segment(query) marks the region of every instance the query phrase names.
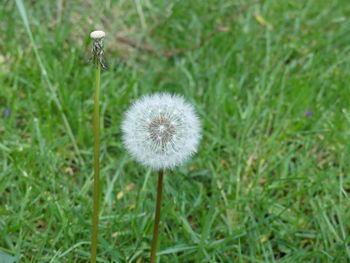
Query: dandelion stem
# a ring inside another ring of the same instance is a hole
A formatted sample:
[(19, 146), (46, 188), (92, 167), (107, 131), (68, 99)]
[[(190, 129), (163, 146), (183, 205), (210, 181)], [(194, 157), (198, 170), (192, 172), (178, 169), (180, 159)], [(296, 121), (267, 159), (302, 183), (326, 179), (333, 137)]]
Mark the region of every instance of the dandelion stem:
[(99, 107), (100, 93), (100, 79), (101, 65), (98, 63), (96, 67), (95, 93), (94, 98), (94, 105), (93, 122), (94, 144), (94, 175), (93, 198), (93, 208), (92, 231), (92, 235), (91, 258), (91, 263), (96, 263), (97, 247), (98, 226), (99, 222), (100, 198), (100, 166), (99, 160), (100, 150), (100, 115), (99, 111), (100, 111)]
[(159, 229), (160, 214), (161, 210), (161, 206), (163, 187), (163, 169), (158, 170), (158, 177), (157, 196), (156, 204), (155, 221), (154, 225), (153, 238), (151, 248), (151, 254), (150, 263), (155, 263), (156, 259), (157, 245)]

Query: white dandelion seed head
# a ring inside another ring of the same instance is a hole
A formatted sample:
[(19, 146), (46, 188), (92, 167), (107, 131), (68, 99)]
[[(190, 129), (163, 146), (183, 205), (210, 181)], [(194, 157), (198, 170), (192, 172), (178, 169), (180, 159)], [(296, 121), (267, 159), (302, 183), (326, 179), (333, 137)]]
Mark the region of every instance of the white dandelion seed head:
[(137, 161), (154, 169), (159, 169), (172, 168), (183, 163), (192, 155), (197, 151), (198, 146), (201, 136), (201, 129), (200, 122), (196, 114), (193, 106), (185, 101), (181, 96), (166, 94), (168, 93), (157, 93), (155, 94), (146, 96), (136, 101), (126, 113), (122, 124), (123, 136), (123, 140), (126, 148)]
[(93, 39), (100, 39), (105, 37), (106, 33), (104, 31), (98, 30), (96, 31), (94, 31), (90, 33), (90, 37)]

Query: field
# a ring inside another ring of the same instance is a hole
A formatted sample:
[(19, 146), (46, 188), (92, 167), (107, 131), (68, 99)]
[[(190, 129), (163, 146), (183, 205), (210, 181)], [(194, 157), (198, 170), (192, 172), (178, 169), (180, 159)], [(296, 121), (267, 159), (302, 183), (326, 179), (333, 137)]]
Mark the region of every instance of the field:
[(106, 31), (105, 58), (109, 67), (101, 73), (101, 160), (102, 194), (98, 255), (98, 262), (148, 262), (152, 234), (157, 182), (156, 173), (137, 164), (126, 151), (121, 140), (121, 123), (124, 113), (134, 100), (145, 94), (163, 91), (182, 95), (195, 106), (203, 127), (203, 135), (198, 152), (186, 165), (166, 172), (158, 257), (158, 262), (165, 263), (223, 262), (258, 263), (350, 262), (350, 179), (349, 175), (350, 133), (350, 4), (348, 0), (260, 0), (200, 0), (152, 1), (148, 0), (84, 1), (2, 0), (0, 7), (0, 263), (89, 262), (91, 229), (93, 170), (93, 139), (92, 126), (94, 67), (90, 60), (92, 44), (88, 34), (97, 28)]

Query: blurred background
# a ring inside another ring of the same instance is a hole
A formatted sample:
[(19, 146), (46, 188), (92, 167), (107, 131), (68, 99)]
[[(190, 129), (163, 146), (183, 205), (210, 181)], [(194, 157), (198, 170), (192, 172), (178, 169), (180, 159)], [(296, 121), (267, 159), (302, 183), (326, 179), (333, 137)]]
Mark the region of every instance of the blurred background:
[(161, 91), (180, 94), (195, 105), (203, 126), (203, 137), (198, 154), (184, 166), (168, 173), (165, 178), (165, 193), (163, 201), (159, 262), (350, 262), (349, 153), (350, 100), (349, 81), (350, 4), (348, 0), (262, 0), (160, 1), (138, 0), (100, 1), (94, 0), (80, 1), (0, 0), (0, 262), (89, 262), (92, 204), (92, 120), (94, 67), (90, 61), (92, 44), (88, 34), (95, 29), (106, 31), (105, 56), (109, 68), (101, 74), (102, 91), (101, 112), (103, 120), (101, 150), (103, 196), (100, 225), (98, 262), (147, 262), (152, 234), (156, 179), (155, 175), (132, 160), (121, 143), (120, 123), (124, 112), (134, 100), (145, 94)]

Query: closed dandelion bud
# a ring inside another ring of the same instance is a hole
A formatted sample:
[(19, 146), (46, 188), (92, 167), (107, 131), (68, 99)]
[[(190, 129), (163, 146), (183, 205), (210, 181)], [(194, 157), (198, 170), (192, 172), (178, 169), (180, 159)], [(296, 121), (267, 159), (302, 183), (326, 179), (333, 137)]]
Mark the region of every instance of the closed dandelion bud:
[(201, 135), (201, 129), (199, 120), (192, 105), (188, 103), (180, 96), (163, 93), (158, 93), (146, 96), (135, 102), (127, 112), (122, 125), (124, 143), (126, 148), (137, 161), (153, 169), (159, 169), (172, 168), (183, 163), (192, 155), (197, 151), (198, 146)]

